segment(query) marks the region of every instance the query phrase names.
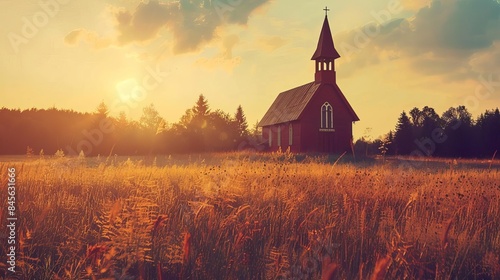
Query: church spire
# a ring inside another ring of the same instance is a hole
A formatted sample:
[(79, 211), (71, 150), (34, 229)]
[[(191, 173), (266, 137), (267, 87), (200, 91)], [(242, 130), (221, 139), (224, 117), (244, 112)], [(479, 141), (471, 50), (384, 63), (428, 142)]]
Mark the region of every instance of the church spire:
[[(335, 83), (335, 73), (334, 60), (340, 57), (340, 56), (336, 49), (335, 49), (328, 20), (328, 15), (326, 14), (316, 50), (311, 59), (316, 61), (316, 70), (315, 81), (320, 82)], [(325, 12), (328, 13), (329, 9), (325, 8)]]

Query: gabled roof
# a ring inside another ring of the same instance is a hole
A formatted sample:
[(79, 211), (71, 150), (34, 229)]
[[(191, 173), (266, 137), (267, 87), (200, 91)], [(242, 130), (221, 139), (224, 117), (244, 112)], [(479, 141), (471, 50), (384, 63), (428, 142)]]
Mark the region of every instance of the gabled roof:
[(259, 123), (260, 127), (297, 120), (320, 85), (321, 84), (312, 82), (293, 89), (280, 93)]
[(346, 98), (338, 86), (338, 85), (335, 84), (335, 88), (336, 88), (339, 95), (341, 99), (345, 104), (346, 105), (348, 110), (352, 117), (352, 121), (357, 121), (361, 120), (359, 118), (350, 104), (347, 100)]
[[(333, 86), (329, 85), (312, 82), (293, 89), (280, 93), (257, 126), (261, 127), (298, 120), (305, 108), (320, 86)], [(351, 115), (353, 121), (359, 121), (358, 117), (349, 103), (337, 85), (333, 85), (340, 98), (344, 103)]]
[(336, 49), (335, 49), (328, 20), (326, 15), (325, 18), (318, 43), (317, 48), (311, 59), (311, 60), (324, 59), (336, 59), (340, 57), (340, 56)]

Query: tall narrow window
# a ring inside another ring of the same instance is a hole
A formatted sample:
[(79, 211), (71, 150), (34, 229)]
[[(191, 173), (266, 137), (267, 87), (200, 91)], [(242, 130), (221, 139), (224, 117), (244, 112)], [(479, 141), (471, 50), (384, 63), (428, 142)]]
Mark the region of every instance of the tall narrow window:
[(333, 107), (327, 102), (326, 102), (322, 105), (321, 110), (321, 129), (332, 129), (334, 128), (333, 123)]
[(279, 148), (281, 145), (281, 125), (278, 125), (277, 140), (277, 144)]
[(291, 123), (289, 125), (289, 146), (292, 146), (293, 142), (293, 127)]
[(272, 147), (272, 128), (270, 127), (267, 129), (269, 130), (268, 133), (268, 137), (269, 147)]

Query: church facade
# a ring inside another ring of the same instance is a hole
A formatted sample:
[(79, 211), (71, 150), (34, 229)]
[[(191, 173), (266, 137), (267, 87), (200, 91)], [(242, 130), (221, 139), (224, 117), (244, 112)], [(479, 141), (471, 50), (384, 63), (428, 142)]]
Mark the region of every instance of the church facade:
[(288, 149), (296, 153), (340, 153), (352, 151), (352, 124), (359, 119), (337, 84), (335, 68), (335, 60), (340, 57), (334, 46), (327, 15), (325, 17), (316, 50), (311, 59), (315, 62), (315, 81), (283, 92), (279, 94), (259, 123), (262, 128), (262, 135), (270, 151), (276, 151), (279, 147), (284, 151)]

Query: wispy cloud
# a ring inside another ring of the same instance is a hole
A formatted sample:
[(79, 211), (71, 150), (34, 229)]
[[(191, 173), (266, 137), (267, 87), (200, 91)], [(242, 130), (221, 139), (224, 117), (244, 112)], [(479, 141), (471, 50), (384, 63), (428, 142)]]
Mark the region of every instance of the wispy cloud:
[(493, 45), (486, 49), (479, 51), (472, 55), (469, 61), (469, 65), (471, 66), (474, 71), (481, 73), (497, 73), (500, 69), (500, 39), (493, 44)]
[(112, 44), (112, 40), (108, 38), (102, 38), (95, 32), (89, 31), (83, 28), (79, 28), (72, 31), (66, 35), (64, 39), (65, 43), (71, 45), (75, 45), (82, 41), (83, 41), (90, 45), (96, 49), (106, 48)]
[(287, 40), (284, 38), (280, 36), (273, 36), (269, 37), (264, 37), (259, 40), (260, 46), (264, 49), (268, 51), (273, 51), (283, 46), (287, 43)]
[(221, 43), (220, 52), (214, 56), (209, 58), (201, 58), (196, 61), (196, 64), (208, 68), (222, 68), (230, 73), (241, 61), (241, 57), (237, 56), (233, 56), (233, 50), (236, 45), (241, 41), (238, 36), (233, 34), (225, 37)]

